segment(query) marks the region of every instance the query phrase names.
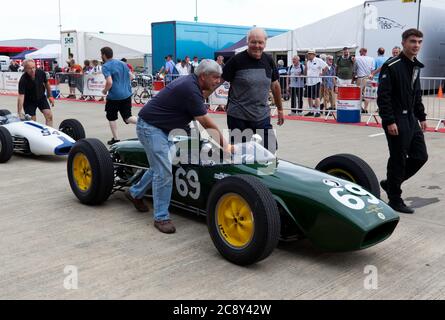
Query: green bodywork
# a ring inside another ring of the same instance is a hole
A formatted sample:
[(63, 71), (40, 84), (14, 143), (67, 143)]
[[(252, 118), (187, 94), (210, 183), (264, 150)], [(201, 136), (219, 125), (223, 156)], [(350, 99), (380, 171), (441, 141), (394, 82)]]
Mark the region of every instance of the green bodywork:
[[(280, 212), (282, 224), (282, 237), (289, 236), (294, 233), (308, 238), (314, 245), (329, 251), (348, 251), (365, 249), (383, 241), (391, 236), (399, 221), (399, 217), (389, 206), (355, 184), (312, 169), (282, 160), (278, 160), (263, 164), (182, 164), (173, 165), (173, 176), (174, 182), (172, 198), (173, 205), (201, 214), (206, 214), (207, 199), (214, 185), (220, 180), (227, 176), (242, 174), (253, 175), (269, 188), (277, 202)], [(136, 140), (129, 140), (113, 145), (110, 151), (115, 162), (126, 165), (133, 166), (132, 170), (124, 170), (122, 174), (129, 175), (123, 180), (128, 179), (139, 168), (148, 168), (148, 163), (144, 147)], [(176, 143), (177, 150), (194, 139), (182, 137)], [(203, 142), (195, 142), (195, 148), (201, 148)]]

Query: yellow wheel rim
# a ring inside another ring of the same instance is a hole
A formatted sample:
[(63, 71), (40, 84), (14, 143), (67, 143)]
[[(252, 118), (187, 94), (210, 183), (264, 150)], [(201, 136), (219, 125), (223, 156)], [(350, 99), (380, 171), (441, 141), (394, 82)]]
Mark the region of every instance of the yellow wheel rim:
[(342, 169), (336, 168), (328, 171), (327, 173), (333, 176), (340, 178), (356, 183), (356, 179), (348, 172)]
[(90, 188), (92, 184), (92, 171), (90, 163), (86, 156), (82, 152), (75, 155), (73, 162), (73, 174), (74, 180), (79, 190), (83, 192), (87, 192)]
[(217, 224), (221, 237), (225, 240), (227, 244), (236, 249), (242, 249), (248, 246), (253, 239), (254, 231), (254, 219), (252, 211), (248, 204), (240, 195), (231, 193), (223, 196), (219, 201), (216, 207)]

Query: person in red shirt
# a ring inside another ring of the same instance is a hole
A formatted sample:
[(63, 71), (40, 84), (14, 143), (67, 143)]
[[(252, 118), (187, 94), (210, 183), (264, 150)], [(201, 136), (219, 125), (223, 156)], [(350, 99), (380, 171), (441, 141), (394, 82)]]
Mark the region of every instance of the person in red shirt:
[(128, 69), (129, 67), (131, 73), (134, 73), (134, 67), (130, 64), (128, 63), (126, 58), (122, 58), (121, 61), (125, 63), (126, 65), (127, 63)]
[(78, 86), (80, 78), (81, 78), (80, 74), (82, 74), (83, 70), (81, 66), (77, 64), (76, 64), (74, 59), (72, 59), (67, 61), (69, 67), (68, 72), (72, 74), (69, 76), (69, 80), (70, 94), (67, 98), (71, 98), (75, 99), (76, 97), (76, 87)]

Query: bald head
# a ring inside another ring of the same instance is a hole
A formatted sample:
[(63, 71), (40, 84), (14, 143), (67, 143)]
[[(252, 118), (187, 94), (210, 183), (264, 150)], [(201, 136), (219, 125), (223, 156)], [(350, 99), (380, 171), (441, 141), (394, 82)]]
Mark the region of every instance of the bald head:
[(266, 46), (267, 36), (267, 34), (265, 30), (261, 28), (254, 28), (249, 31), (247, 38), (248, 48), (247, 50), (248, 54), (253, 58), (260, 60)]

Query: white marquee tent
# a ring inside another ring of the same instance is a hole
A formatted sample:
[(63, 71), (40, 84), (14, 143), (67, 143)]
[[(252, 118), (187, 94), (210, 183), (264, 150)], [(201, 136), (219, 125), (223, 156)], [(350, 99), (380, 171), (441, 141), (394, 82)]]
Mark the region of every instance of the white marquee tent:
[(24, 57), (27, 59), (55, 59), (59, 60), (61, 55), (61, 45), (59, 44), (48, 44), (41, 49), (28, 54)]
[[(364, 5), (359, 5), (348, 10), (327, 18), (268, 39), (266, 50), (268, 52), (283, 52), (287, 53), (289, 59), (299, 52), (304, 52), (310, 49), (314, 49), (321, 52), (335, 52), (340, 51), (343, 47), (358, 48), (362, 42), (363, 33)], [(237, 50), (238, 53), (246, 49), (246, 46)]]

